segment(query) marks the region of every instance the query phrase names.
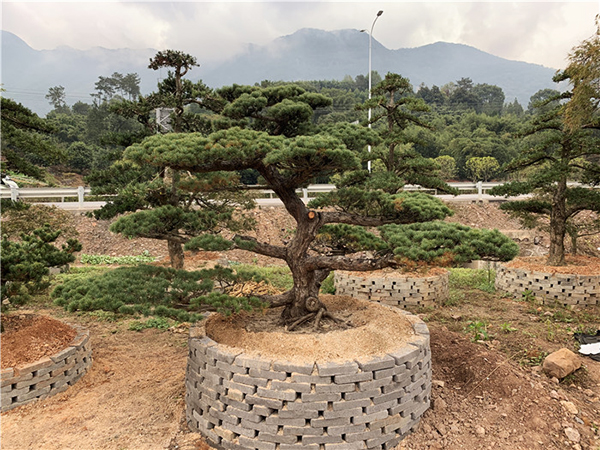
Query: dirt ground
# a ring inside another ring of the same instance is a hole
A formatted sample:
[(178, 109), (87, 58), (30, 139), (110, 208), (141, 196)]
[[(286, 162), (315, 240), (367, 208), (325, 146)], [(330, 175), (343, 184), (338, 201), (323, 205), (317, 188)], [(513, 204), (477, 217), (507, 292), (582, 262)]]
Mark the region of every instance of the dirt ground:
[[(592, 330), (600, 325), (599, 307), (576, 312), (512, 299), (475, 289), (455, 290), (444, 308), (418, 311), (430, 328), (433, 372), (432, 408), (425, 413), (418, 430), (399, 445), (398, 450), (479, 449), (600, 449), (600, 362), (581, 357), (583, 368), (560, 382), (551, 379), (541, 372), (540, 364), (546, 354), (564, 347), (576, 350), (573, 331)], [(105, 449), (110, 450), (209, 449), (200, 436), (187, 430), (184, 417), (184, 381), (187, 350), (187, 327), (183, 325), (166, 330), (130, 331), (129, 324), (133, 319), (113, 321), (112, 317), (99, 314), (71, 314), (45, 304), (29, 304), (26, 310), (16, 310), (16, 314), (36, 313), (90, 329), (94, 363), (89, 372), (77, 383), (62, 394), (2, 413), (2, 449)], [(136, 255), (147, 249), (153, 256), (166, 257), (166, 245), (157, 241), (124, 239), (107, 232), (108, 224), (77, 215), (76, 221), (85, 254)], [(473, 226), (513, 231), (522, 247), (522, 253), (543, 254), (547, 240), (542, 234), (523, 232), (517, 223), (490, 204), (460, 206), (452, 219)], [(257, 235), (268, 242), (277, 243), (289, 237), (293, 224), (281, 209), (270, 208), (255, 212), (260, 219)], [(267, 264), (272, 262), (244, 252), (229, 252), (225, 254), (201, 254), (187, 260), (190, 265), (203, 265), (203, 259)], [(475, 341), (472, 324), (485, 323), (487, 339)]]

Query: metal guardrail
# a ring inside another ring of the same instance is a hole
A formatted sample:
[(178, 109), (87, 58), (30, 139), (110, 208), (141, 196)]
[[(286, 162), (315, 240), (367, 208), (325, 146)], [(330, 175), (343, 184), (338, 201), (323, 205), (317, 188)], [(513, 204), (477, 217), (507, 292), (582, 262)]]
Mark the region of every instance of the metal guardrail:
[[(15, 201), (18, 199), (27, 199), (31, 200), (38, 199), (42, 202), (50, 198), (60, 198), (62, 203), (67, 198), (77, 197), (78, 204), (83, 204), (85, 197), (91, 195), (91, 188), (87, 187), (65, 188), (8, 188), (3, 186), (0, 190), (0, 198), (5, 199), (9, 198)], [(447, 184), (461, 191), (476, 192), (479, 198), (489, 190), (497, 186), (504, 184), (504, 182), (451, 182)], [(329, 192), (335, 189), (335, 185), (331, 184), (314, 184), (297, 191), (305, 201), (313, 197), (318, 193)], [(404, 185), (404, 189), (408, 191), (418, 191), (429, 192), (434, 195), (438, 195), (437, 190), (424, 188), (419, 185), (409, 185)], [(271, 190), (257, 190), (266, 198), (277, 198), (276, 194)], [(572, 182), (570, 186), (578, 185), (583, 187), (580, 183)]]

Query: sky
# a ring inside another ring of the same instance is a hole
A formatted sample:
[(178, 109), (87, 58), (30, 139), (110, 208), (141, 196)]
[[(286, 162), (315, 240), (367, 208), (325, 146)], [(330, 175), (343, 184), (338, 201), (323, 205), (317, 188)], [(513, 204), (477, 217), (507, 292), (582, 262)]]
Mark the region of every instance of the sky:
[(242, 51), (247, 44), (265, 45), (281, 36), (289, 35), (302, 28), (315, 28), (330, 31), (342, 29), (371, 29), (378, 11), (384, 10), (373, 27), (373, 38), (389, 49), (412, 48), (440, 41), (465, 44), (507, 59), (539, 64), (556, 69), (565, 68), (567, 57), (574, 46), (593, 35), (595, 28), (594, 17), (600, 13), (600, 0), (589, 2), (574, 1), (560, 2), (507, 2), (472, 1), (452, 2), (382, 2), (378, 1), (344, 2), (339, 1), (261, 2), (244, 1), (228, 2), (190, 1), (170, 2), (148, 1), (143, 2), (121, 1), (90, 2), (83, 0), (60, 2), (44, 1), (2, 0), (2, 29), (14, 33), (36, 50), (52, 49), (62, 45), (83, 50), (98, 46), (108, 48), (144, 48), (181, 50), (196, 57), (199, 63), (222, 61)]

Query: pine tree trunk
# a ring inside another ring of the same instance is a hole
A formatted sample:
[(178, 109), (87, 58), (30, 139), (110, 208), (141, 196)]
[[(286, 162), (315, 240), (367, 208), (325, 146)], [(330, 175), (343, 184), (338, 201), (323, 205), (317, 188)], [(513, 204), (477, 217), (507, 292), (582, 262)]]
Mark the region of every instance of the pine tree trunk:
[(553, 195), (552, 206), (552, 210), (550, 216), (550, 246), (547, 264), (553, 266), (558, 266), (565, 265), (565, 252), (564, 241), (566, 233), (566, 222), (567, 218), (566, 207), (566, 179), (558, 182), (556, 189)]
[(168, 240), (168, 249), (171, 265), (174, 269), (184, 269), (184, 253), (182, 244), (176, 241)]

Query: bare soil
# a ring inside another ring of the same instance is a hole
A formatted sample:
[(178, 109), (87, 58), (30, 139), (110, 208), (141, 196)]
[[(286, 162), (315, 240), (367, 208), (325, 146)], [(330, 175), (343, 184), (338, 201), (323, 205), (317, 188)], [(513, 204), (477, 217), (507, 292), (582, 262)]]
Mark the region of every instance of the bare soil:
[(401, 347), (414, 335), (411, 318), (383, 306), (374, 303), (358, 301), (350, 297), (323, 295), (321, 299), (329, 312), (342, 321), (342, 326), (325, 319), (319, 332), (313, 332), (312, 327), (289, 333), (280, 322), (281, 308), (274, 308), (263, 312), (227, 317), (216, 315), (209, 318), (205, 327), (206, 335), (217, 342), (235, 348), (241, 349), (246, 353), (266, 356), (299, 363), (319, 361), (349, 361), (367, 355), (382, 356)]
[[(592, 332), (600, 325), (600, 307), (575, 311), (507, 298), (499, 294), (468, 288), (451, 292), (451, 299), (441, 308), (417, 311), (430, 328), (433, 365), (432, 408), (425, 413), (418, 431), (404, 440), (397, 449), (573, 449), (600, 450), (600, 363), (583, 357), (583, 368), (561, 381), (549, 379), (539, 368), (544, 356), (563, 347), (576, 351), (577, 347), (572, 335), (574, 331)], [(185, 449), (210, 449), (200, 436), (186, 429), (184, 415), (184, 385), (188, 327), (184, 324), (167, 330), (147, 329), (140, 332), (128, 330), (131, 319), (113, 320), (101, 315), (68, 313), (41, 302), (13, 312), (12, 316), (33, 314), (83, 326), (90, 330), (94, 362), (89, 372), (76, 384), (61, 394), (2, 414), (2, 445), (8, 449)], [(167, 257), (166, 246), (163, 242), (125, 239), (108, 232), (108, 223), (78, 215), (76, 219), (84, 254), (135, 255), (146, 249), (154, 256)], [(493, 204), (456, 206), (457, 213), (450, 219), (472, 226), (513, 231), (518, 238), (523, 255), (545, 255), (547, 238), (541, 233), (525, 232)], [(293, 224), (281, 207), (254, 211), (259, 219), (258, 237), (273, 244), (289, 239)], [(244, 251), (222, 253), (201, 253), (187, 258), (187, 268), (200, 267), (218, 262), (238, 261), (259, 264), (280, 263)], [(473, 329), (484, 326), (487, 338), (477, 341)], [(5, 339), (3, 334), (2, 360), (5, 353)], [(599, 248), (593, 241), (587, 248)]]

